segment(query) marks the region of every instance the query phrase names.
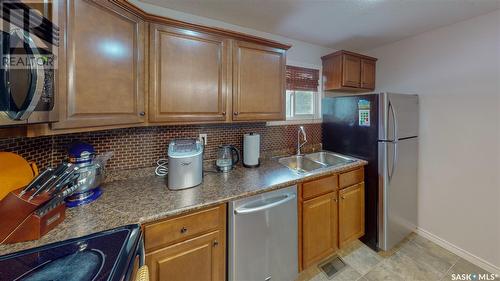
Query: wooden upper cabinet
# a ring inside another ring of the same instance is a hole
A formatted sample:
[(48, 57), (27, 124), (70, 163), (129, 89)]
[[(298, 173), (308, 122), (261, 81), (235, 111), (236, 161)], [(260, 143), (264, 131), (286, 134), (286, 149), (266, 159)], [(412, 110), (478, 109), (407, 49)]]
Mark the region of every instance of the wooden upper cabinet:
[(241, 41), (234, 41), (233, 52), (233, 100), (232, 119), (236, 121), (244, 121), (253, 120), (257, 121), (280, 120), (284, 120), (285, 116), (285, 65), (286, 61), (285, 54), (285, 50)]
[(143, 123), (145, 118), (144, 93), (144, 78), (145, 24), (139, 17), (120, 8), (108, 1), (102, 0), (91, 1), (85, 0), (71, 1), (73, 0), (58, 1), (61, 21), (60, 26), (63, 38), (59, 50), (58, 86), (59, 122), (51, 124), (53, 129), (67, 129)]
[(343, 55), (342, 58), (343, 62), (342, 81), (342, 87), (360, 87), (361, 79), (361, 60), (359, 57), (351, 55)]
[(339, 51), (322, 57), (323, 65), (323, 86), (325, 91), (351, 91), (356, 92), (371, 91), (375, 89), (375, 68), (377, 59), (356, 53), (345, 51)]
[(362, 59), (361, 62), (361, 88), (372, 90), (376, 89), (375, 88), (375, 78), (376, 62), (373, 60)]
[(185, 122), (208, 121), (225, 121), (228, 93), (230, 85), (230, 67), (229, 40), (224, 37), (156, 24), (152, 24), (150, 28), (150, 87), (149, 118), (150, 122)]
[(339, 244), (341, 248), (349, 242), (359, 238), (365, 234), (365, 205), (364, 182), (362, 182), (346, 188), (339, 191)]

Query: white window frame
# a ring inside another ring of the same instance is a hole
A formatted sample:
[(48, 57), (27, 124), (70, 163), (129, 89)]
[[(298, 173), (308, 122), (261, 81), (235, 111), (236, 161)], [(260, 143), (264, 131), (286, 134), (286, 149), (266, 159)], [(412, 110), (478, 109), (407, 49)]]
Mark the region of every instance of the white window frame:
[[(266, 125), (269, 126), (290, 125), (301, 124), (322, 123), (321, 102), (324, 95), (322, 85), (322, 66), (296, 62), (292, 61), (287, 61), (287, 65), (315, 69), (319, 70), (319, 76), (318, 87), (317, 92), (314, 98), (315, 107), (314, 110), (314, 114), (310, 115), (311, 114), (300, 116), (290, 117), (286, 116), (286, 120), (282, 121), (275, 121), (267, 122)], [(286, 96), (285, 97), (285, 107), (286, 105)], [(293, 100), (292, 104), (295, 102)], [(286, 90), (284, 94), (286, 94)]]
[(292, 90), (288, 90), (285, 92), (290, 92), (290, 97), (291, 101), (290, 106), (291, 106), (290, 111), (291, 115), (290, 116), (286, 116), (286, 120), (309, 120), (318, 119), (319, 117), (319, 110), (320, 95), (319, 91), (313, 92), (313, 113), (311, 114), (295, 114), (296, 101), (295, 97), (296, 91)]

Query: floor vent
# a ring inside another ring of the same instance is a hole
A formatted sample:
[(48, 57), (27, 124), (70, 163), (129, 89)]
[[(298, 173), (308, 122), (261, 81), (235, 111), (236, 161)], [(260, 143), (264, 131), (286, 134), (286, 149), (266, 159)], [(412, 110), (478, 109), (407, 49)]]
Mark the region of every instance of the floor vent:
[(325, 273), (328, 279), (332, 278), (345, 267), (345, 264), (340, 257), (336, 256), (333, 257), (323, 262), (318, 265), (319, 269)]

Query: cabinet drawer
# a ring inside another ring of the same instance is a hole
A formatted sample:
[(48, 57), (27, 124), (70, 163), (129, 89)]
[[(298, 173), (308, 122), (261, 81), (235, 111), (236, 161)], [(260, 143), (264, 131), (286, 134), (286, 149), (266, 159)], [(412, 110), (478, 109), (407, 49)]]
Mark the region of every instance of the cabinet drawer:
[(361, 168), (348, 172), (339, 175), (339, 184), (340, 188), (344, 188), (364, 181), (364, 167), (361, 167)]
[(224, 223), (225, 211), (225, 204), (217, 207), (208, 209), (194, 213), (151, 224), (145, 226), (145, 247), (146, 251), (187, 239), (205, 232), (219, 228)]
[(334, 175), (303, 183), (302, 192), (303, 199), (306, 200), (330, 192), (334, 191), (338, 186), (338, 182), (337, 175)]

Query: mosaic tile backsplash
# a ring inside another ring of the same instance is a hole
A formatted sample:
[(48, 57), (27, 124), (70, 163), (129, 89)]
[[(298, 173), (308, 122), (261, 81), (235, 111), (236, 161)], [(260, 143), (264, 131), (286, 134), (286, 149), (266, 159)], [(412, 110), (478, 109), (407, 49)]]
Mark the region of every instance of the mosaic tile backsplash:
[[(212, 160), (216, 158), (218, 146), (222, 144), (231, 144), (242, 150), (243, 134), (253, 132), (261, 135), (261, 156), (265, 157), (295, 153), (297, 142), (297, 129), (299, 125), (268, 126), (264, 123), (246, 123), (241, 124), (184, 125), (180, 126), (162, 126), (131, 128), (41, 137), (31, 138), (21, 137), (0, 139), (0, 151), (9, 151), (17, 153), (24, 157), (29, 161), (34, 161), (42, 168), (56, 164), (66, 158), (68, 145), (74, 141), (79, 140), (92, 144), (98, 153), (109, 151), (113, 151), (114, 155), (108, 163), (107, 170), (112, 171), (145, 168), (155, 166), (157, 159), (166, 157), (166, 151), (169, 141), (174, 138), (197, 138), (200, 133), (207, 134), (208, 142), (205, 151), (204, 160)], [(322, 139), (321, 124), (308, 124), (304, 126), (309, 140), (304, 151), (320, 150)]]

